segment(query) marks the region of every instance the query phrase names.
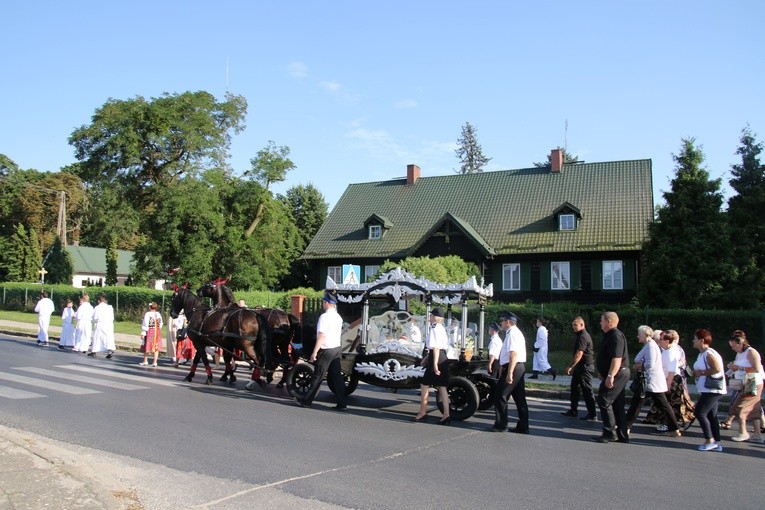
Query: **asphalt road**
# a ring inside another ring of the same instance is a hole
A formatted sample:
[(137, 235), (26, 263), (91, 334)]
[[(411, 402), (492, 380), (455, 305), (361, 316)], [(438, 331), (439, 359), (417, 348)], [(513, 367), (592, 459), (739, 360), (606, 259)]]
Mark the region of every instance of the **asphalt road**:
[[(184, 371), (166, 365), (158, 368), (140, 367), (138, 356), (118, 353), (112, 361), (35, 346), (33, 340), (0, 336), (0, 425), (37, 434), (76, 454), (83, 467), (123, 484), (146, 509), (204, 508), (219, 509), (276, 507), (385, 509), (392, 508), (536, 508), (641, 509), (661, 506), (763, 508), (762, 477), (765, 445), (724, 441), (724, 453), (695, 451), (702, 438), (697, 424), (681, 439), (650, 435), (651, 427), (635, 425), (632, 444), (595, 444), (588, 439), (599, 435), (599, 426), (559, 416), (566, 407), (562, 401), (530, 400), (532, 435), (496, 434), (483, 431), (493, 423), (493, 412), (479, 412), (470, 420), (448, 427), (410, 422), (417, 409), (417, 391), (391, 392), (364, 384), (350, 397), (348, 413), (334, 412), (332, 396), (324, 386), (311, 410), (295, 406), (284, 391), (271, 387), (250, 392), (240, 389), (248, 378), (242, 373), (235, 386), (205, 386), (202, 369), (193, 383), (183, 382)], [(511, 426), (516, 413), (511, 402)]]

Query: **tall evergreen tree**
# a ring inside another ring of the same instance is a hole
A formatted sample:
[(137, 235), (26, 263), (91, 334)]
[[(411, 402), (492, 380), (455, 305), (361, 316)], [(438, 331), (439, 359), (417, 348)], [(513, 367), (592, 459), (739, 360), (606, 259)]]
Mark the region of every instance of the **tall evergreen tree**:
[(683, 139), (680, 153), (673, 156), (676, 166), (676, 174), (671, 183), (671, 191), (662, 193), (667, 204), (658, 210), (656, 221), (649, 226), (649, 237), (644, 246), (645, 265), (639, 288), (639, 297), (641, 304), (669, 308), (677, 307), (686, 308), (719, 308), (723, 284), (733, 271), (730, 261), (729, 236), (726, 219), (721, 209), (723, 198), (720, 192), (721, 179), (710, 180), (708, 172), (702, 168), (704, 157), (701, 147), (696, 147), (694, 138)]
[(476, 136), (476, 129), (467, 121), (461, 131), (461, 137), (457, 140), (458, 146), (455, 152), (461, 164), (459, 173), (464, 174), (480, 173), (491, 158), (484, 156), (481, 146), (478, 142)]
[(117, 275), (117, 265), (118, 259), (117, 244), (116, 237), (111, 237), (105, 256), (106, 258), (106, 273), (105, 284), (108, 286), (112, 286), (116, 285), (118, 280)]
[(26, 230), (22, 224), (17, 224), (14, 228), (13, 234), (7, 246), (8, 250), (5, 257), (4, 261), (6, 277), (8, 281), (17, 282), (34, 282), (39, 281), (40, 277), (39, 271), (41, 267), (42, 259), (38, 237), (34, 229)]
[(45, 279), (46, 283), (55, 284), (71, 284), (74, 272), (73, 263), (70, 254), (64, 247), (59, 236), (56, 236), (53, 245), (46, 256), (45, 263), (45, 268), (47, 272)]
[(765, 165), (761, 164), (759, 157), (763, 149), (762, 143), (758, 143), (750, 128), (746, 127), (742, 131), (739, 147), (736, 152), (741, 156), (741, 164), (732, 165), (731, 172), (732, 178), (729, 182), (736, 194), (728, 200), (728, 217), (730, 225), (734, 262), (736, 272), (730, 283), (727, 294), (729, 306), (737, 308), (757, 308), (765, 306), (765, 223), (761, 220), (765, 214)]

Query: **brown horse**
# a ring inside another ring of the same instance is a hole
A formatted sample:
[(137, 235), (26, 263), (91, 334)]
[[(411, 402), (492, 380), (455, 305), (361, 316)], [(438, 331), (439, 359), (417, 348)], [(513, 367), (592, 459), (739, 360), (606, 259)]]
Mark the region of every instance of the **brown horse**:
[[(265, 319), (269, 326), (272, 345), (270, 352), (270, 362), (266, 365), (267, 371), (266, 378), (269, 383), (272, 379), (274, 370), (280, 365), (284, 367), (282, 381), (286, 380), (286, 376), (290, 366), (297, 361), (297, 352), (301, 345), (302, 329), (298, 318), (280, 309), (257, 307), (252, 310), (259, 314)], [(228, 281), (219, 278), (203, 285), (196, 293), (201, 297), (207, 297), (214, 300), (216, 309), (233, 309), (238, 308), (232, 291), (224, 284)], [(245, 388), (250, 390), (252, 383), (247, 383)], [(282, 387), (284, 382), (280, 382), (277, 387)], [(253, 377), (253, 380), (259, 380), (259, 377)], [(290, 348), (291, 342), (295, 348)]]
[(245, 308), (212, 310), (204, 305), (198, 297), (186, 288), (187, 284), (182, 287), (174, 286), (171, 308), (171, 317), (176, 318), (183, 309), (189, 322), (187, 332), (197, 351), (189, 373), (185, 379), (190, 382), (195, 374), (199, 359), (203, 360), (207, 374), (206, 384), (212, 384), (212, 372), (204, 348), (209, 345), (219, 347), (223, 350), (227, 368), (224, 377), (231, 373), (232, 383), (235, 379), (230, 364), (234, 351), (239, 348), (249, 357), (256, 366), (268, 363), (267, 347), (270, 343), (269, 327), (261, 315)]

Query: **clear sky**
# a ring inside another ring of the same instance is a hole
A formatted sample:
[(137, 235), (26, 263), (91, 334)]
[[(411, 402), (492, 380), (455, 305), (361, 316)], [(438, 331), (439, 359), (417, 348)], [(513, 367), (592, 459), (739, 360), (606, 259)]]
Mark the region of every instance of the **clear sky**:
[(74, 129), (89, 122), (95, 110), (110, 98), (157, 97), (164, 93), (205, 90), (222, 100), (227, 89), (248, 99), (247, 129), (233, 141), (231, 164), (237, 173), (248, 169), (250, 159), (270, 141), (289, 147), (297, 168), (274, 191), (282, 193), (292, 185), (314, 183), (333, 207), (348, 184), (404, 177), (407, 163), (420, 165), (423, 176), (448, 175), (460, 167), (454, 152), (464, 122), (474, 124), (485, 155), (492, 158), (485, 171), (525, 168), (545, 159), (551, 148), (561, 146), (588, 162), (652, 158), (655, 202), (660, 203), (675, 169), (671, 154), (678, 154), (682, 137), (695, 137), (705, 153), (710, 174), (727, 182), (742, 128), (749, 124), (760, 142), (765, 140), (765, 4), (762, 0), (732, 1), (457, 1), (447, 0), (325, 1), (195, 0), (67, 1), (3, 0), (0, 4), (0, 150), (23, 168), (54, 172), (76, 160), (67, 139)]

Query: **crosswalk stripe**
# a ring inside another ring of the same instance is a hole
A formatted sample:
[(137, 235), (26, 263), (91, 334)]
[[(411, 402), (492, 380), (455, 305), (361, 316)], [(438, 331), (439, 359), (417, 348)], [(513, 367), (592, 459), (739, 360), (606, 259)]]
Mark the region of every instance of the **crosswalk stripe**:
[(0, 372), (0, 379), (23, 384), (26, 384), (36, 388), (44, 388), (59, 392), (77, 395), (96, 394), (101, 392), (97, 390), (72, 386), (58, 382), (49, 381), (42, 379), (38, 379), (19, 375)]
[(58, 365), (54, 368), (63, 368), (93, 374), (115, 378), (135, 381), (139, 381), (143, 383), (162, 386), (175, 387), (184, 385), (182, 381), (173, 381), (157, 378), (152, 378), (150, 373), (143, 371), (147, 375), (135, 375), (118, 372), (114, 370), (100, 369), (81, 365), (74, 364), (70, 365)]
[(11, 399), (23, 399), (38, 398), (45, 397), (45, 395), (24, 390), (12, 388), (4, 386), (0, 386), (0, 397)]
[(13, 367), (13, 369), (48, 376), (59, 377), (65, 377), (67, 381), (71, 382), (75, 381), (94, 385), (105, 386), (116, 389), (129, 391), (136, 390), (149, 389), (149, 386), (141, 386), (125, 383), (117, 383), (113, 381), (108, 381), (91, 377), (63, 373), (45, 369), (32, 367)]

